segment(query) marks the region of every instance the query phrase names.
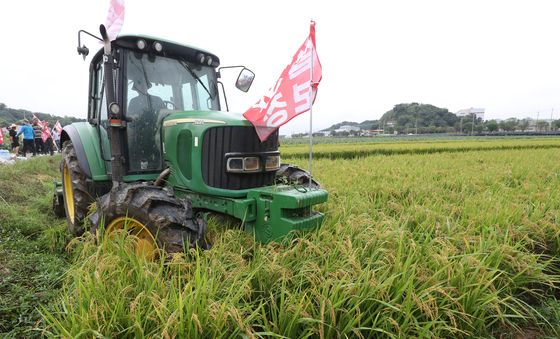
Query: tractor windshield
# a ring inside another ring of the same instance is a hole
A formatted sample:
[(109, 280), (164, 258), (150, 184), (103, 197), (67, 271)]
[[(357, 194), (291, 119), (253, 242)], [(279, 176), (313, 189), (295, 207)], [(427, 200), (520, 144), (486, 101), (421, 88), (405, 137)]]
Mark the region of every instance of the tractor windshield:
[(188, 111), (195, 110), (200, 111), (219, 110), (219, 103), (215, 68), (164, 57), (127, 51), (126, 64), (126, 73), (127, 89), (125, 93), (127, 129), (127, 144), (130, 172), (152, 171), (161, 169), (162, 162), (161, 155), (161, 124), (163, 117), (171, 111)]

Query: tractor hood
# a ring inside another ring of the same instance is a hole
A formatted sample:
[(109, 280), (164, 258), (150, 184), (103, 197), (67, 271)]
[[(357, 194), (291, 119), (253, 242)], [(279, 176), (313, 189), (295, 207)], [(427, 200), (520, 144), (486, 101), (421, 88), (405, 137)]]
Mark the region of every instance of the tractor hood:
[[(278, 132), (275, 133), (264, 142), (260, 141), (252, 124), (241, 115), (243, 114), (217, 111), (190, 111), (188, 112), (172, 112), (163, 119), (163, 141), (164, 159), (168, 167), (178, 169), (173, 171), (168, 181), (175, 187), (210, 195), (228, 197), (244, 197), (251, 189), (273, 185), (275, 177), (275, 169), (270, 164), (279, 162), (279, 155)], [(253, 168), (232, 168), (232, 161), (253, 161)]]
[(235, 113), (219, 111), (187, 111), (183, 112), (173, 111), (168, 111), (164, 119), (163, 124), (164, 128), (181, 124), (191, 124), (199, 126), (223, 125), (246, 126), (251, 126), (251, 123), (240, 113)]

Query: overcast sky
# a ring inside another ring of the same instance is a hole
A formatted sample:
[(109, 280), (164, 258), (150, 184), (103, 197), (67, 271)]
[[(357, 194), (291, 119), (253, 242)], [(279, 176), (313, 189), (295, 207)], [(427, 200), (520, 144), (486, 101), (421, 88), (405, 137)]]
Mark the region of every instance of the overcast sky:
[[(453, 112), (469, 107), (486, 108), (486, 119), (514, 117), (523, 117), (560, 118), (560, 1), (527, 1), (452, 0), (322, 1), (289, 0), (279, 1), (245, 1), (125, 0), (125, 21), (121, 34), (143, 33), (203, 48), (219, 56), (223, 66), (244, 64), (258, 75), (249, 93), (229, 90), (230, 109), (244, 113), (273, 84), (308, 34), (310, 18), (316, 21), (317, 50), (323, 67), (323, 78), (313, 110), (314, 131), (344, 120), (358, 122), (379, 118), (397, 103), (419, 102), (445, 108)], [(101, 45), (90, 39), (83, 42), (92, 50), (85, 62), (76, 52), (78, 30), (82, 28), (98, 35), (98, 25), (105, 22), (110, 0), (91, 0), (9, 1), (0, 1), (0, 32), (2, 46), (0, 50), (0, 101), (10, 107), (60, 115), (86, 118), (89, 59)], [(281, 134), (308, 130), (309, 117), (307, 113), (294, 119), (281, 129)]]

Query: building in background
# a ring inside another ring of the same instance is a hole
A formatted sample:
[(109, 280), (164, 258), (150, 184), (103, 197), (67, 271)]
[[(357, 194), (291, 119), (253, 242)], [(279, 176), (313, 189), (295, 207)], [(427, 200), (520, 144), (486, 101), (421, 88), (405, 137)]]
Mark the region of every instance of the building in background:
[(454, 113), (459, 117), (465, 117), (470, 116), (475, 113), (476, 118), (481, 120), (484, 121), (485, 108), (474, 108), (470, 107), (472, 108), (459, 110), (457, 113)]
[(362, 129), (358, 126), (348, 125), (343, 125), (334, 131), (338, 133), (343, 132), (350, 132), (355, 131), (353, 132), (359, 131)]

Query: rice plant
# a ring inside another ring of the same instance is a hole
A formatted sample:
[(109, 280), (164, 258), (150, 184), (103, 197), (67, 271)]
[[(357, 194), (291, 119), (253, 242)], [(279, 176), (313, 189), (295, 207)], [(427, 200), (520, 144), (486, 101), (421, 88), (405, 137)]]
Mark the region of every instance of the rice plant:
[[(424, 154), (441, 153), (452, 153), (472, 151), (505, 150), (525, 149), (529, 150), (534, 149), (560, 148), (560, 138), (554, 138), (532, 138), (468, 140), (455, 139), (441, 140), (417, 140), (413, 142), (405, 142), (401, 141), (385, 142), (372, 141), (349, 143), (321, 144), (313, 146), (313, 158), (318, 159), (350, 159), (374, 155)], [(292, 158), (300, 158), (307, 159), (309, 156), (308, 146), (301, 144), (287, 144), (282, 146), (282, 155)]]
[[(314, 161), (314, 174), (329, 192), (329, 201), (319, 208), (328, 216), (319, 230), (303, 235), (286, 244), (258, 244), (240, 230), (211, 225), (212, 250), (200, 252), (194, 251), (166, 260), (148, 262), (134, 255), (128, 238), (97, 243), (88, 235), (71, 243), (75, 257), (57, 304), (41, 311), (47, 323), (44, 334), (67, 337), (238, 337), (364, 337), (477, 337), (522, 335), (529, 329), (544, 335), (557, 335), (559, 317), (553, 295), (558, 292), (558, 274), (560, 198), (560, 164), (557, 160), (556, 141), (520, 143), (516, 142), (484, 151), (450, 152), (362, 157), (350, 160), (325, 158)], [(305, 167), (306, 162), (296, 157), (288, 160)]]

